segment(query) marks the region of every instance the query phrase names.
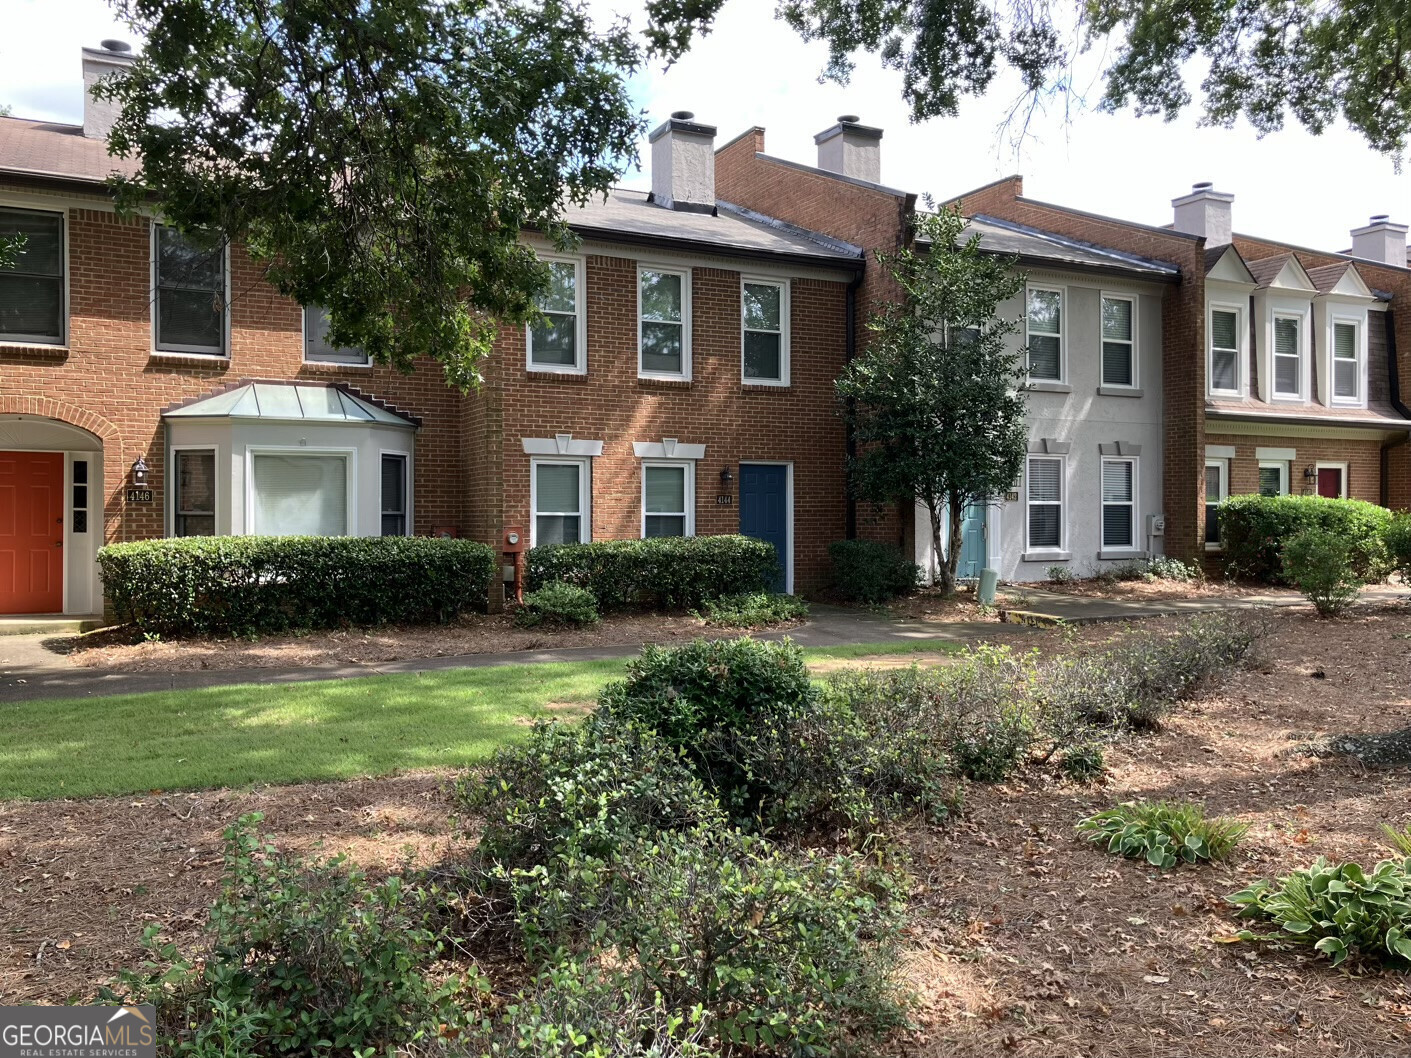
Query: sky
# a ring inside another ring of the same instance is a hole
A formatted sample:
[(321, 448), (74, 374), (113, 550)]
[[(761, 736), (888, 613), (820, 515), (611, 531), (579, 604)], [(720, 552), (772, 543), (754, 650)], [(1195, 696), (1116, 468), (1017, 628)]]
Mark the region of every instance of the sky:
[[(717, 126), (722, 143), (754, 125), (766, 129), (766, 152), (798, 162), (816, 163), (814, 136), (846, 112), (882, 129), (882, 182), (894, 187), (943, 199), (1015, 172), (1023, 173), (1028, 197), (1155, 225), (1171, 222), (1170, 201), (1201, 180), (1234, 195), (1235, 230), (1326, 250), (1346, 249), (1350, 231), (1378, 212), (1411, 222), (1411, 164), (1398, 176), (1391, 161), (1368, 149), (1357, 135), (1342, 127), (1316, 137), (1293, 125), (1259, 140), (1247, 126), (1224, 129), (1200, 127), (1195, 109), (1169, 124), (1157, 117), (1102, 113), (1078, 103), (1035, 116), (1030, 134), (1018, 147), (997, 132), (1017, 89), (998, 80), (984, 98), (964, 100), (958, 116), (911, 125), (896, 73), (882, 70), (874, 56), (860, 55), (850, 84), (817, 83), (827, 55), (823, 44), (806, 44), (772, 15), (774, 5), (764, 0), (728, 0), (712, 31), (670, 70), (648, 69), (632, 77), (631, 92), (653, 126), (675, 110), (692, 110), (700, 121)], [(0, 0), (7, 32), (0, 40), (0, 105), (8, 104), (16, 116), (78, 122), (82, 114), (79, 48), (111, 36), (132, 40), (132, 34), (115, 20), (105, 0)], [(1080, 84), (1095, 100), (1101, 55), (1086, 59)], [(631, 0), (588, 0), (594, 12), (631, 11)], [(622, 179), (624, 186), (649, 187), (648, 175), (636, 170)], [(644, 137), (640, 157), (650, 157)]]

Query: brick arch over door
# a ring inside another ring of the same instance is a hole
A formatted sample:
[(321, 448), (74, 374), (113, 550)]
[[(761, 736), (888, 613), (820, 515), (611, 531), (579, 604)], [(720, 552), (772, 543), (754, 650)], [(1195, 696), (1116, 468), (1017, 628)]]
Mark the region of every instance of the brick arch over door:
[(108, 420), (88, 409), (44, 396), (0, 395), (0, 415), (14, 414), (48, 418), (83, 430), (101, 440), (103, 452), (103, 505), (104, 543), (116, 540), (123, 512), (122, 493), (126, 468), (122, 459), (123, 445), (120, 430)]

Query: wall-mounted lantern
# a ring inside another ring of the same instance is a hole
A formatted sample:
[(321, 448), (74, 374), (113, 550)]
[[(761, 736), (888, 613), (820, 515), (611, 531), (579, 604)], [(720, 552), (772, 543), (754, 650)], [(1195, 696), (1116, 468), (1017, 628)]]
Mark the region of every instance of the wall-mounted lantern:
[(720, 471), (720, 479), (722, 486), (728, 486), (733, 480), (733, 475), (731, 471), (727, 466)]
[(1312, 483), (1316, 482), (1317, 477), (1317, 473), (1313, 464), (1308, 464), (1304, 470), (1303, 475), (1305, 482)]
[(140, 487), (145, 487), (147, 483), (148, 472), (149, 468), (143, 456), (140, 453), (131, 466), (131, 481), (133, 486)]

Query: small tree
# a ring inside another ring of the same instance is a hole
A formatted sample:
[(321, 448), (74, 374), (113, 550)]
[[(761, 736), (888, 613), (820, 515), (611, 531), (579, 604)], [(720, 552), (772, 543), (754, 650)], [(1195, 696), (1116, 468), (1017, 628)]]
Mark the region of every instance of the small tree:
[[(955, 590), (961, 543), (961, 511), (1011, 488), (1021, 472), (1026, 446), (1022, 356), (1009, 347), (1008, 337), (1019, 329), (1019, 321), (999, 318), (998, 307), (1023, 289), (1024, 277), (1014, 270), (1014, 260), (980, 252), (977, 238), (963, 239), (964, 220), (954, 209), (918, 217), (916, 248), (877, 256), (898, 282), (904, 297), (868, 320), (872, 336), (865, 353), (849, 364), (836, 384), (846, 418), (854, 432), (858, 453), (849, 463), (850, 484), (857, 496), (878, 502), (911, 500), (923, 504), (929, 512), (934, 556), (931, 574), (947, 595)], [(947, 508), (951, 513), (948, 539), (942, 547), (941, 521)]]

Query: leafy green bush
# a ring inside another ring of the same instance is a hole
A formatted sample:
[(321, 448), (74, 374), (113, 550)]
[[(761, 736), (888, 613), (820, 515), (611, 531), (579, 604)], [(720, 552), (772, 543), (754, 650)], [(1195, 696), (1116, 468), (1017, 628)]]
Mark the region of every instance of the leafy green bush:
[(471, 541), (408, 537), (280, 537), (238, 536), (158, 539), (105, 546), (97, 553), (105, 590), (118, 616), (144, 633), (175, 636), (272, 634), (292, 628), (321, 628), (388, 623), (447, 622), (470, 610), (485, 611), (496, 559), (491, 547)]
[(1390, 847), (1404, 857), (1411, 858), (1411, 827), (1399, 830), (1389, 824), (1383, 824), (1382, 831), (1388, 842)]
[(1298, 869), (1273, 884), (1263, 879), (1228, 897), (1242, 918), (1270, 920), (1278, 929), (1274, 934), (1259, 934), (1243, 929), (1237, 936), (1242, 940), (1311, 944), (1315, 950), (1329, 956), (1335, 966), (1354, 956), (1383, 960), (1403, 970), (1411, 970), (1411, 859), (1380, 861), (1368, 872), (1355, 863), (1332, 864), (1320, 856), (1309, 869)]
[(1177, 558), (1160, 555), (1153, 555), (1149, 560), (1147, 569), (1152, 576), (1161, 579), (1184, 582), (1200, 579), (1201, 569), (1194, 563), (1187, 563)]
[(1404, 582), (1411, 584), (1411, 512), (1399, 512), (1392, 517), (1387, 526), (1383, 535), (1383, 541), (1388, 554), (1388, 560), (1391, 568), (1400, 574)]
[(696, 615), (711, 627), (740, 628), (758, 628), (808, 617), (809, 607), (806, 601), (793, 595), (758, 592), (705, 600)]
[(1390, 511), (1365, 501), (1307, 496), (1234, 496), (1222, 502), (1219, 509), (1221, 556), (1227, 574), (1272, 583), (1287, 583), (1282, 560), (1283, 548), (1290, 538), (1307, 529), (1320, 529), (1340, 537), (1351, 546), (1354, 572), (1367, 583), (1383, 580), (1392, 567), (1384, 538), (1392, 519)]
[(533, 592), (557, 580), (591, 590), (603, 612), (637, 609), (669, 609), (699, 607), (706, 599), (768, 590), (778, 576), (777, 555), (773, 544), (741, 536), (705, 536), (699, 537), (606, 541), (583, 544), (539, 546), (528, 551), (526, 559), (526, 586)]
[(1105, 753), (1101, 745), (1094, 743), (1083, 743), (1074, 746), (1064, 752), (1059, 761), (1059, 768), (1068, 779), (1080, 783), (1089, 783), (1101, 777), (1105, 771)]
[(1356, 602), (1364, 582), (1354, 572), (1354, 546), (1352, 542), (1334, 533), (1319, 529), (1306, 529), (1285, 540), (1283, 555), (1283, 570), (1285, 579), (1292, 583), (1313, 603), (1318, 614), (1323, 617), (1335, 616), (1344, 612)]
[(535, 627), (543, 624), (568, 625), (591, 625), (599, 620), (596, 598), (587, 589), (561, 582), (553, 582), (524, 596), (523, 603), (514, 613), (514, 623), (521, 627)]
[(832, 567), (831, 586), (834, 593), (844, 601), (871, 604), (882, 603), (896, 597), (910, 594), (916, 590), (921, 573), (920, 568), (893, 546), (865, 540), (847, 540), (830, 543), (828, 550)]
[(1191, 803), (1138, 801), (1126, 803), (1083, 819), (1077, 829), (1092, 842), (1106, 842), (1108, 851), (1130, 858), (1144, 858), (1153, 865), (1167, 870), (1182, 861), (1192, 864), (1227, 857), (1248, 829), (1248, 825), (1222, 817), (1206, 818), (1203, 806)]
[(1059, 584), (1072, 583), (1076, 578), (1069, 566), (1056, 564), (1046, 568), (1046, 576), (1049, 582)]

